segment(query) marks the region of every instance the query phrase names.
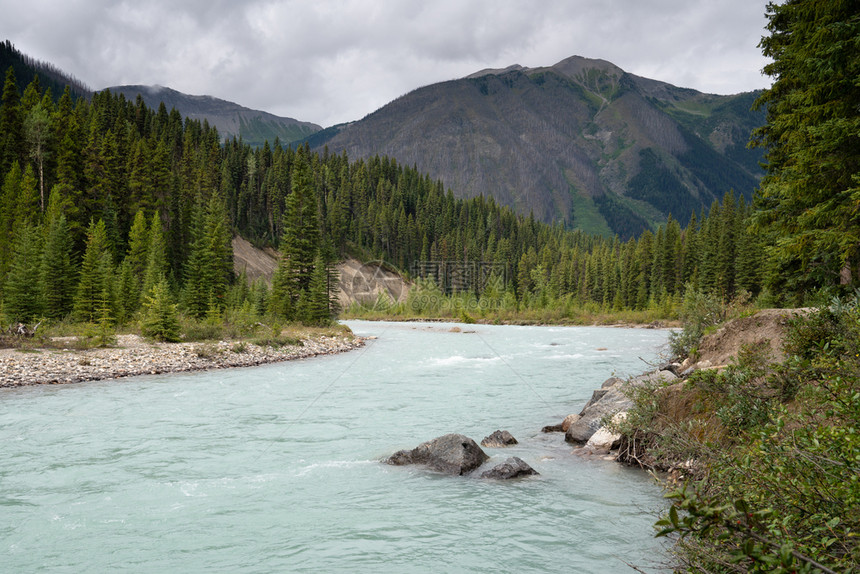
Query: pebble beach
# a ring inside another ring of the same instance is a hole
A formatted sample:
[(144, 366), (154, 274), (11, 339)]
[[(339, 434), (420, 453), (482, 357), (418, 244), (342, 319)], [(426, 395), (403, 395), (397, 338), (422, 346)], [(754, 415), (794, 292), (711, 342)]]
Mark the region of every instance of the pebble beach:
[(156, 343), (135, 335), (119, 335), (115, 347), (83, 350), (67, 349), (43, 349), (23, 351), (12, 349), (0, 349), (0, 388), (44, 384), (65, 384), (97, 380), (114, 379), (131, 376), (250, 366), (344, 352), (361, 347), (364, 343), (361, 338), (349, 335), (337, 336), (316, 336), (302, 340), (302, 344), (280, 347), (263, 347), (247, 342), (228, 341), (196, 343)]

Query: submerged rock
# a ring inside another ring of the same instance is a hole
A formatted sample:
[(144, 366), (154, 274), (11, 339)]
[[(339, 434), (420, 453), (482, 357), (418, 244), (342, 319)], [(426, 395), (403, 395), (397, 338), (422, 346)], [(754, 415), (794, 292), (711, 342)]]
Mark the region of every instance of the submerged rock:
[(421, 444), (411, 450), (400, 450), (384, 461), (388, 464), (397, 465), (420, 464), (446, 474), (461, 475), (468, 473), (482, 465), (489, 458), (473, 439), (460, 434), (447, 434)]
[(563, 421), (561, 425), (562, 432), (567, 432), (571, 425), (577, 421), (580, 417), (580, 414), (569, 414)]
[(505, 480), (530, 475), (539, 475), (539, 473), (518, 457), (511, 457), (504, 462), (481, 474), (481, 478)]
[(481, 441), (481, 446), (492, 448), (503, 448), (512, 445), (518, 444), (518, 442), (508, 430), (497, 430)]
[(579, 414), (569, 414), (560, 424), (544, 426), (541, 430), (541, 432), (545, 433), (562, 432), (566, 433), (570, 426), (579, 419)]

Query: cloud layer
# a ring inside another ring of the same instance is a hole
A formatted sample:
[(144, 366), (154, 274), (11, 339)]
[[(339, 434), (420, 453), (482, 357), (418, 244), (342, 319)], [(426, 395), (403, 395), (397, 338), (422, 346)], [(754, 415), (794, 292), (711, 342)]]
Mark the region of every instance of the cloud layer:
[(96, 89), (123, 84), (161, 84), (189, 94), (207, 94), (280, 115), (327, 125), (359, 119), (413, 88), (463, 76), (486, 67), (501, 68), (515, 63), (529, 67), (548, 66), (573, 55), (609, 60), (628, 72), (711, 93), (733, 93), (766, 87), (770, 81), (759, 73), (766, 62), (756, 45), (765, 32), (764, 3), (747, 0), (649, 0), (641, 3), (630, 0), (540, 0), (444, 0), (424, 1), (320, 0), (313, 2), (290, 0), (157, 0), (151, 1), (79, 0), (59, 2), (52, 0), (0, 0), (0, 39), (10, 39), (23, 53), (58, 66)]

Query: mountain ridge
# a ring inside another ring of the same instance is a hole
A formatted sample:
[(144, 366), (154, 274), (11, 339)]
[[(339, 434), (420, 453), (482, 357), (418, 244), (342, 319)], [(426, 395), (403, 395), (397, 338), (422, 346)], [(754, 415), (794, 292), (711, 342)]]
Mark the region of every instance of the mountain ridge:
[(320, 125), (287, 117), (278, 116), (264, 111), (251, 109), (239, 104), (208, 95), (189, 95), (165, 86), (149, 85), (124, 85), (105, 88), (112, 92), (122, 94), (128, 99), (134, 101), (139, 94), (150, 108), (157, 109), (162, 101), (168, 109), (175, 108), (185, 117), (192, 119), (205, 120), (218, 129), (219, 134), (225, 138), (240, 137), (246, 142), (255, 147), (262, 146), (265, 141), (273, 142), (276, 137), (282, 142), (287, 143), (310, 135), (323, 129)]
[(682, 222), (731, 190), (750, 198), (762, 172), (758, 164), (760, 152), (745, 149), (750, 131), (763, 121), (763, 112), (749, 113), (755, 92), (724, 96), (703, 93), (628, 73), (610, 62), (573, 56), (548, 67), (530, 68), (514, 65), (500, 69), (486, 69), (461, 78), (418, 88), (355, 122), (330, 128), (307, 139), (312, 147), (359, 158), (384, 154), (441, 180), (460, 197), (487, 196), (547, 222), (561, 221), (570, 226), (630, 237), (661, 222), (670, 213)]

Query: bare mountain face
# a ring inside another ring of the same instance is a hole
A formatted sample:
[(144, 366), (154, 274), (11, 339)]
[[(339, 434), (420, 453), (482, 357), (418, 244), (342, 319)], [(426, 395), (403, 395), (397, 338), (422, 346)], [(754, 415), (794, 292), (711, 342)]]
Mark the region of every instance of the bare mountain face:
[(129, 101), (135, 101), (139, 93), (147, 106), (156, 110), (163, 101), (168, 111), (174, 107), (184, 117), (199, 121), (207, 120), (209, 124), (217, 128), (220, 135), (228, 139), (241, 137), (247, 143), (255, 147), (262, 146), (265, 141), (273, 142), (277, 136), (285, 144), (308, 136), (322, 129), (316, 124), (278, 116), (261, 111), (246, 108), (235, 103), (208, 96), (200, 96), (188, 95), (166, 87), (156, 86), (129, 85), (108, 88), (112, 93), (123, 94)]
[(732, 190), (750, 197), (761, 175), (761, 151), (745, 149), (751, 130), (764, 123), (764, 113), (749, 111), (756, 93), (722, 96), (706, 94), (629, 74), (607, 61), (571, 57), (551, 67), (530, 69), (515, 65), (501, 70), (484, 70), (468, 77), (417, 89), (356, 122), (330, 128), (307, 139), (315, 150), (327, 146), (331, 153), (346, 151), (351, 160), (385, 154), (443, 181), (458, 197), (486, 196), (547, 222), (558, 221), (585, 231), (629, 237), (671, 215), (685, 223), (691, 214)]

